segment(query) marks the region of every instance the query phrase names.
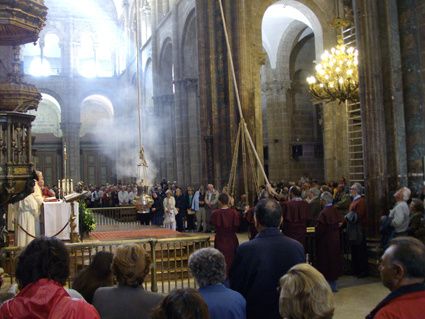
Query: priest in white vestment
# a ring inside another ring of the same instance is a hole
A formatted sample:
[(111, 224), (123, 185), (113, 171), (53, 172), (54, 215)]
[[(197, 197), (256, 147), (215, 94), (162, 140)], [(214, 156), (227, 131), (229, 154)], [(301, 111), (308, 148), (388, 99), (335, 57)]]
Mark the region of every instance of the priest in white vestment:
[(20, 247), (25, 247), (33, 238), (32, 236), (40, 236), (40, 225), (39, 218), (41, 210), (41, 206), (43, 202), (43, 198), (41, 188), (39, 184), (43, 177), (41, 172), (37, 170), (37, 176), (38, 180), (35, 181), (34, 192), (22, 200), (15, 204), (17, 208), (17, 214), (16, 218), (17, 222), (16, 233), (16, 245)]

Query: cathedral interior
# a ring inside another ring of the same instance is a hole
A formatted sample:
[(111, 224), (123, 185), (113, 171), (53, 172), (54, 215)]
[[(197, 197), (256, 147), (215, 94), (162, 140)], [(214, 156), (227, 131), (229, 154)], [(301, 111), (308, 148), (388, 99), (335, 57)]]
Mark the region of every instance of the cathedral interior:
[[(90, 186), (133, 184), (144, 178), (142, 185), (152, 185), (164, 180), (184, 187), (214, 184), (218, 191), (229, 185), (231, 195), (238, 199), (242, 193), (254, 195), (261, 185), (296, 182), (305, 178), (317, 184), (347, 182), (346, 186), (356, 183), (363, 184), (366, 203), (368, 220), (364, 241), (366, 265), (370, 266), (371, 243), (378, 245), (380, 216), (394, 205), (394, 193), (404, 185), (412, 191), (412, 197), (425, 197), (425, 1), (415, 0), (18, 0), (6, 1), (0, 0), (0, 217), (8, 203), (15, 203), (31, 193), (28, 181), (33, 182), (32, 168), (42, 171), (46, 185), (52, 187), (65, 180), (81, 181)], [(375, 276), (372, 286), (355, 287), (336, 294), (337, 318), (355, 318), (360, 313), (365, 314), (387, 293)], [(69, 225), (73, 262), (82, 256), (81, 268), (92, 259), (73, 240), (76, 217), (72, 203), (72, 211), (60, 233)], [(157, 292), (161, 281), (163, 294), (172, 289), (170, 277), (156, 277), (157, 263), (153, 263), (151, 290)], [(159, 241), (148, 238), (142, 244), (151, 247), (150, 254), (171, 249), (170, 244), (177, 236)], [(202, 247), (210, 245), (210, 234), (191, 238)], [(115, 207), (115, 212), (130, 210), (137, 217), (136, 205), (128, 200), (129, 207)], [(8, 260), (15, 263), (17, 249), (6, 247)], [(6, 238), (5, 221), (0, 218), (0, 237)], [(168, 289), (162, 283), (168, 280)]]
[[(223, 1), (229, 41), (227, 48), (218, 1), (170, 0), (147, 1), (109, 0), (102, 1), (46, 0), (47, 19), (37, 41), (20, 46), (20, 68), (25, 82), (35, 85), (42, 97), (38, 106), (27, 112), (37, 116), (32, 125), (34, 165), (44, 173), (47, 185), (54, 185), (64, 175), (63, 160), (65, 146), (67, 151), (67, 172), (72, 179), (94, 185), (130, 180), (136, 177), (139, 145), (143, 145), (149, 167), (149, 181), (165, 179), (184, 185), (215, 184), (219, 189), (225, 185), (230, 174), (240, 115), (237, 111), (237, 99), (240, 103), (245, 121), (267, 176), (273, 182), (298, 180), (302, 176), (321, 181), (335, 181), (341, 178), (364, 183), (372, 213), (377, 217), (387, 207), (391, 192), (405, 184), (415, 192), (420, 192), (424, 182), (425, 142), (423, 61), (425, 57), (423, 42), (423, 5), (414, 0), (404, 1), (291, 0)], [(313, 99), (305, 78), (315, 72), (315, 66), (324, 50), (336, 45), (338, 36), (359, 50), (359, 94), (356, 102), (326, 101)], [(9, 61), (14, 52), (11, 46), (1, 46), (1, 67), (0, 80), (4, 81), (12, 67)], [(235, 81), (239, 87), (237, 97), (231, 71), (228, 47), (231, 51), (235, 72)], [(252, 171), (259, 171), (258, 163), (251, 162)], [(348, 23), (335, 24), (339, 19)]]
[[(321, 182), (336, 181), (344, 177), (350, 182), (364, 182), (371, 215), (371, 232), (375, 231), (380, 212), (389, 205), (389, 195), (400, 186), (409, 186), (413, 192), (421, 192), (424, 183), (425, 143), (424, 81), (423, 76), (425, 53), (425, 4), (416, 0), (391, 0), (379, 1), (357, 0), (251, 0), (223, 1), (229, 43), (227, 47), (218, 1), (172, 0), (46, 0), (47, 19), (37, 41), (20, 46), (20, 68), (25, 82), (35, 85), (42, 97), (38, 107), (27, 112), (36, 115), (32, 128), (34, 161), (36, 168), (44, 172), (46, 184), (53, 185), (67, 172), (72, 179), (94, 185), (130, 180), (137, 177), (137, 161), (140, 145), (144, 146), (150, 181), (165, 179), (187, 186), (213, 183), (220, 189), (228, 182), (240, 118), (237, 106), (239, 100), (247, 126), (269, 181), (297, 181), (302, 175)], [(315, 66), (324, 50), (336, 46), (338, 36), (359, 51), (359, 94), (356, 102), (320, 101), (311, 96), (306, 78), (315, 72)], [(4, 81), (11, 68), (8, 62), (16, 50), (10, 46), (0, 46), (0, 80)], [(248, 180), (264, 183), (257, 163), (251, 162)], [(235, 72), (236, 91), (232, 76), (229, 47)], [(64, 169), (64, 146), (68, 154)]]

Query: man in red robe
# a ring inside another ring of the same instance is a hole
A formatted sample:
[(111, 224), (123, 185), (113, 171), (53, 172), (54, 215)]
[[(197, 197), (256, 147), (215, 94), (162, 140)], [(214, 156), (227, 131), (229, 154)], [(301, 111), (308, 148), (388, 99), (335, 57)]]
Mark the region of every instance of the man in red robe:
[(346, 216), (347, 226), (347, 235), (351, 251), (352, 270), (355, 276), (360, 277), (365, 277), (368, 273), (368, 264), (367, 247), (366, 236), (368, 220), (367, 215), (367, 210), (365, 197), (363, 195), (363, 189), (362, 185), (358, 183), (354, 183), (350, 189), (350, 194), (353, 199), (349, 207), (349, 212)]
[(311, 215), (310, 208), (309, 204), (301, 198), (301, 192), (300, 188), (296, 186), (292, 186), (289, 190), (289, 196), (290, 200), (286, 202), (282, 203), (282, 212), (283, 222), (281, 227), (282, 231), (285, 235), (298, 241), (305, 247), (306, 228), (309, 220), (311, 219)]
[(332, 203), (333, 199), (332, 194), (328, 192), (321, 193), (320, 199), (324, 206), (323, 210), (319, 214), (315, 231), (316, 241), (316, 259), (315, 266), (324, 276), (329, 283), (333, 291), (337, 292), (336, 281), (342, 273), (342, 260), (340, 238), (340, 227), (343, 222), (343, 217)]
[(227, 268), (227, 273), (228, 273), (232, 265), (235, 254), (239, 244), (236, 234), (240, 224), (240, 217), (238, 212), (234, 209), (229, 207), (229, 196), (225, 193), (221, 193), (218, 198), (219, 209), (213, 210), (210, 221), (215, 228), (216, 232), (214, 244), (215, 248), (222, 252), (225, 257)]

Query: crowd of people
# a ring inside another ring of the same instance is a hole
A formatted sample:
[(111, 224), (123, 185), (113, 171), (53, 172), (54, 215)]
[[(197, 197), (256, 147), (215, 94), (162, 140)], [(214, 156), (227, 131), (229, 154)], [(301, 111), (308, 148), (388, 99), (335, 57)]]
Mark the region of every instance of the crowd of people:
[[(312, 261), (317, 269), (323, 274), (331, 286), (333, 291), (337, 291), (337, 279), (343, 272), (342, 247), (348, 246), (351, 257), (351, 273), (358, 277), (368, 276), (368, 262), (366, 238), (368, 219), (365, 194), (361, 184), (355, 183), (349, 186), (344, 177), (337, 182), (323, 184), (302, 177), (298, 182), (278, 183), (261, 189), (254, 203), (263, 198), (273, 198), (279, 202), (282, 209), (282, 217), (284, 221), (279, 227), (281, 232), (300, 243), (309, 255), (316, 257)], [(225, 187), (220, 193), (212, 183), (194, 190), (191, 186), (184, 189), (176, 184), (164, 180), (149, 189), (148, 193), (153, 199), (151, 206), (138, 205), (138, 198), (143, 199), (140, 195), (141, 191), (134, 185), (109, 187), (108, 189), (118, 190), (117, 198), (133, 198), (142, 224), (160, 226), (180, 231), (215, 232), (215, 247), (223, 253), (230, 270), (239, 243), (236, 232), (249, 228), (249, 239), (254, 239), (258, 232), (254, 219), (254, 205), (248, 202), (244, 193), (238, 202), (231, 195)], [(395, 237), (409, 235), (425, 241), (425, 220), (423, 198), (411, 198), (410, 190), (404, 186), (394, 194), (395, 205), (393, 209), (383, 214), (381, 229), (382, 233), (382, 247), (386, 248), (389, 241)], [(306, 241), (306, 228), (315, 226), (315, 252), (310, 251)], [(92, 192), (88, 199), (91, 201), (98, 196)], [(133, 190), (128, 193), (126, 189)]]
[[(69, 258), (62, 242), (53, 238), (38, 238), (30, 242), (18, 259), (16, 275), (20, 291), (16, 297), (4, 303), (0, 309), (0, 318), (19, 318), (26, 313), (40, 311), (42, 317), (48, 313), (59, 313), (48, 318), (99, 318), (121, 318), (123, 312), (129, 318), (332, 318), (334, 310), (333, 293), (338, 291), (337, 280), (342, 273), (342, 240), (347, 242), (350, 249), (352, 274), (360, 278), (369, 274), (366, 238), (368, 219), (365, 195), (361, 184), (355, 182), (350, 186), (343, 179), (337, 184), (320, 184), (314, 181), (303, 180), (299, 182), (265, 187), (260, 191), (254, 205), (249, 204), (244, 194), (237, 203), (225, 187), (220, 193), (210, 184), (195, 189), (188, 187), (184, 190), (175, 184), (161, 183), (148, 190), (138, 188), (133, 185), (112, 187), (117, 190), (118, 205), (134, 204), (141, 216), (141, 222), (146, 225), (152, 224), (182, 231), (215, 231), (214, 247), (195, 251), (189, 258), (188, 266), (199, 287), (198, 291), (191, 289), (178, 289), (165, 296), (143, 290), (142, 284), (150, 269), (150, 256), (136, 243), (119, 247), (114, 253), (99, 252), (88, 267), (80, 272), (73, 282), (72, 289), (64, 290), (63, 286), (69, 274)], [(425, 222), (423, 198), (413, 198), (410, 189), (403, 187), (394, 193), (394, 207), (383, 215), (381, 224), (383, 255), (379, 269), (383, 283), (392, 292), (366, 318), (419, 318), (425, 307), (425, 248), (424, 244)], [(306, 231), (309, 226), (315, 227), (315, 259), (309, 261)], [(250, 240), (240, 245), (236, 234), (244, 224), (248, 226)], [(93, 207), (101, 206), (95, 187), (87, 198)], [(46, 290), (55, 294), (47, 294), (46, 305), (38, 308), (42, 292)], [(152, 197), (152, 203), (141, 202), (146, 194)], [(69, 299), (69, 295), (80, 296), (80, 301)], [(86, 314), (76, 316), (76, 307)], [(31, 266), (32, 272), (25, 273)]]
[[(205, 248), (194, 251), (189, 258), (188, 266), (198, 286), (198, 290), (187, 288), (173, 290), (167, 295), (146, 291), (143, 287), (144, 279), (150, 271), (150, 256), (141, 245), (132, 243), (119, 246), (114, 253), (98, 251), (89, 266), (78, 273), (70, 289), (63, 288), (69, 275), (70, 257), (64, 243), (56, 238), (38, 237), (28, 244), (19, 256), (16, 268), (16, 277), (20, 292), (1, 301), (0, 318), (111, 318), (198, 319), (277, 318), (305, 319), (309, 318), (326, 319), (333, 317), (335, 306), (334, 297), (330, 285), (320, 271), (305, 262), (304, 248), (299, 242), (282, 234), (279, 229), (282, 219), (281, 205), (275, 199), (263, 199), (256, 205), (255, 222), (259, 232), (255, 239), (246, 242), (238, 246), (233, 264), (228, 272), (225, 256), (216, 248)], [(390, 291), (389, 295), (370, 312), (366, 319), (406, 318), (413, 319), (422, 318), (425, 308), (425, 245), (415, 238), (400, 236), (390, 241), (379, 266), (382, 282)]]

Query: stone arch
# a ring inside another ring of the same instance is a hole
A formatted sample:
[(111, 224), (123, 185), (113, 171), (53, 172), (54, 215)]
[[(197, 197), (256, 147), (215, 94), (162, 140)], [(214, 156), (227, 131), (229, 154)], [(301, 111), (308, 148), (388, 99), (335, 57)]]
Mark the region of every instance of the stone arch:
[[(283, 68), (287, 69), (289, 72), (289, 68), (291, 53), (298, 41), (300, 36), (305, 30), (308, 26), (303, 23), (299, 21), (295, 20), (288, 26), (287, 31), (283, 35), (281, 39), (278, 47), (278, 51), (276, 65), (276, 70), (280, 70)], [(289, 73), (287, 79), (290, 79)]]
[(39, 90), (41, 93), (41, 94), (45, 93), (44, 94), (52, 96), (57, 102), (61, 107), (61, 109), (64, 104), (63, 100), (60, 94), (59, 94), (53, 90), (50, 89), (46, 87), (40, 87)]
[(323, 3), (319, 0), (266, 0), (258, 3), (258, 10), (259, 14), (255, 17), (259, 20), (253, 23), (258, 23), (261, 25), (264, 15), (269, 7), (276, 4), (293, 7), (306, 17), (309, 22), (311, 28), (314, 32), (315, 36), (316, 52), (316, 58), (318, 59), (323, 51), (324, 43), (324, 33), (323, 26), (327, 25), (334, 14), (332, 11), (326, 9)]
[(40, 134), (47, 134), (52, 135), (57, 138), (62, 137), (62, 131), (60, 127), (61, 119), (61, 106), (58, 100), (54, 97), (46, 93), (41, 93), (42, 98), (38, 106), (37, 110), (32, 110), (27, 113), (37, 116), (32, 124), (32, 133), (36, 136)]
[(198, 67), (196, 14), (194, 8), (187, 16), (184, 24), (182, 38), (180, 55), (182, 67), (182, 77), (177, 88), (179, 98), (176, 102), (176, 118), (178, 119), (176, 123), (176, 139), (181, 142), (181, 146), (176, 151), (177, 170), (178, 180), (187, 185), (192, 184), (199, 184), (201, 175), (200, 144), (200, 114), (198, 96)]
[(196, 16), (194, 8), (189, 14), (185, 22), (182, 39), (181, 51), (183, 70), (183, 78), (192, 78), (197, 77), (198, 70), (197, 69), (197, 63), (193, 63), (197, 60), (197, 45), (196, 38), (197, 40), (196, 20)]
[(80, 108), (80, 118), (81, 124), (80, 133), (80, 137), (84, 136), (88, 133), (93, 133), (94, 129), (106, 122), (109, 123), (113, 120), (114, 116), (114, 110), (112, 102), (104, 95), (90, 95), (85, 98), (82, 102)]
[(174, 84), (173, 86), (174, 76), (173, 53), (172, 51), (173, 47), (172, 43), (171, 38), (166, 38), (163, 43), (162, 48), (160, 52), (159, 67), (159, 88), (158, 88), (160, 95), (173, 94), (174, 90)]
[[(321, 136), (315, 133), (315, 114), (316, 110), (313, 106), (305, 84), (300, 78), (310, 67), (299, 71), (294, 78), (294, 73), (298, 68), (294, 69), (294, 60), (303, 46), (310, 39), (310, 45), (302, 50), (302, 59), (306, 64), (310, 65), (323, 49), (323, 32), (319, 19), (305, 3), (314, 1), (300, 0), (280, 0), (271, 2), (264, 13), (263, 22), (263, 44), (270, 60), (270, 67), (263, 66), (261, 71), (263, 111), (265, 111), (263, 119), (263, 130), (264, 144), (268, 153), (268, 165), (270, 176), (273, 180), (285, 178), (293, 179), (298, 178), (306, 173), (313, 175), (317, 178), (323, 178), (323, 158), (316, 158), (316, 145), (321, 143)], [(294, 145), (305, 148), (304, 157), (294, 158), (291, 152)], [(267, 35), (266, 30), (273, 32)], [(298, 82), (294, 83), (296, 77)]]
[(176, 180), (177, 174), (175, 155), (176, 149), (176, 114), (174, 97), (175, 87), (174, 80), (173, 51), (173, 45), (170, 37), (167, 37), (163, 42), (159, 56), (158, 70), (157, 75), (157, 80), (154, 91), (155, 97), (155, 108), (160, 115), (161, 122), (166, 129), (160, 130), (161, 140), (164, 141), (163, 147), (157, 150), (160, 158), (159, 169), (159, 174), (164, 178), (171, 180)]

